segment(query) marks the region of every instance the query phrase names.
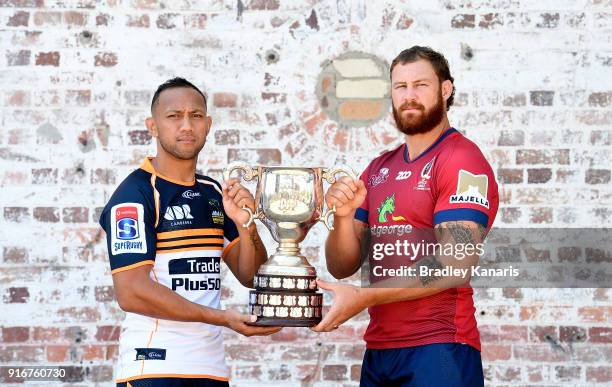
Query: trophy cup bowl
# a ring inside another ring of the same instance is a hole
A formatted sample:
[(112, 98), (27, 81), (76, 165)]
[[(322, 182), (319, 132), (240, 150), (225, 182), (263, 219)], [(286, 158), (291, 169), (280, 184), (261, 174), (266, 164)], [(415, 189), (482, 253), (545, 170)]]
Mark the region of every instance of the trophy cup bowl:
[(324, 200), (323, 191), (323, 179), (331, 184), (335, 182), (335, 174), (344, 173), (353, 178), (357, 178), (350, 169), (341, 167), (332, 169), (275, 166), (271, 167), (258, 166), (253, 168), (243, 163), (233, 163), (224, 170), (224, 180), (228, 179), (234, 170), (243, 170), (242, 178), (247, 181), (258, 178), (255, 200), (256, 208), (254, 212), (246, 206), (242, 208), (250, 214), (248, 222), (241, 226), (248, 227), (256, 219), (260, 220), (270, 232), (273, 239), (279, 244), (277, 249), (259, 269), (254, 278), (255, 290), (251, 290), (249, 296), (249, 313), (258, 316), (257, 321), (252, 325), (267, 326), (314, 326), (322, 319), (322, 294), (317, 292), (316, 277), (316, 270), (300, 252), (299, 243), (303, 241), (311, 227), (321, 220), (329, 230), (334, 229), (329, 222), (329, 217), (336, 209), (329, 209), (323, 213)]

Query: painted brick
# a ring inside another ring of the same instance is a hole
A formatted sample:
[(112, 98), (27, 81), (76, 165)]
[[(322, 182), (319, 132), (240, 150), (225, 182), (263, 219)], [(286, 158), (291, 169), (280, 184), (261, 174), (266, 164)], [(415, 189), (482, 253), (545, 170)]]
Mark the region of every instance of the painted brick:
[(373, 101), (350, 101), (341, 103), (339, 109), (339, 114), (342, 119), (347, 121), (356, 120), (374, 120), (380, 116), (384, 105), (379, 101), (371, 100)]
[(7, 26), (16, 27), (23, 26), (27, 27), (28, 26), (30, 13), (26, 11), (17, 11), (8, 19), (7, 24)]
[(46, 66), (53, 66), (58, 67), (60, 63), (60, 53), (56, 51), (51, 52), (40, 52), (36, 54), (35, 61), (35, 65)]
[(102, 52), (97, 54), (96, 54), (94, 58), (94, 66), (103, 67), (113, 67), (117, 65), (118, 61), (118, 59), (117, 54), (110, 52)]
[(372, 80), (344, 80), (337, 82), (336, 91), (336, 97), (341, 98), (384, 98), (388, 93), (389, 83), (380, 79)]
[(215, 107), (222, 108), (231, 108), (236, 107), (237, 103), (237, 98), (236, 94), (230, 93), (215, 93), (213, 96), (213, 103)]
[(26, 66), (30, 64), (30, 58), (31, 54), (30, 50), (19, 50), (17, 51), (6, 52), (5, 57), (6, 55), (6, 60), (7, 66)]

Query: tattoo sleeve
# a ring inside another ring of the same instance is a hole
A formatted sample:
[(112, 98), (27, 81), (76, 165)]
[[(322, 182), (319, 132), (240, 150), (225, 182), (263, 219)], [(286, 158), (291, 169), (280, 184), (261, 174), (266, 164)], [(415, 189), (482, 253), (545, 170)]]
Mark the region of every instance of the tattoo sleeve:
[[(440, 275), (435, 275), (434, 273), (437, 269), (441, 270), (444, 267), (438, 260), (435, 256), (428, 256), (421, 259), (417, 264), (417, 269), (418, 277), (423, 286), (426, 287), (434, 282), (444, 278)], [(428, 269), (426, 275), (420, 275), (421, 271), (421, 267), (425, 267)]]
[[(482, 242), (486, 233), (486, 229), (480, 224), (476, 229), (461, 222), (451, 221), (436, 226), (436, 236), (439, 243), (447, 243), (469, 245), (475, 245)], [(442, 269), (446, 266), (434, 255), (424, 257), (416, 264), (418, 276), (422, 285), (426, 287), (443, 278), (443, 276), (434, 274), (435, 272)], [(422, 266), (428, 269), (426, 275), (420, 275)]]
[(257, 232), (257, 230), (258, 229), (254, 228), (250, 231), (249, 236), (255, 250), (256, 251), (260, 251), (261, 249), (261, 240)]

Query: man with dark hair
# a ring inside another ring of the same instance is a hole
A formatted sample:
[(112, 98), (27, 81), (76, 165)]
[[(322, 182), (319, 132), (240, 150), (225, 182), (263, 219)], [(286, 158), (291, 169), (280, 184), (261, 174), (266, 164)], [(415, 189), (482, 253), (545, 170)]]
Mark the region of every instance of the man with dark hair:
[(246, 336), (272, 334), (281, 328), (251, 326), (257, 317), (220, 309), (220, 260), (224, 261), (235, 276), (244, 286), (251, 286), (254, 275), (267, 256), (254, 225), (244, 228), (248, 215), (241, 207), (246, 206), (254, 210), (254, 198), (235, 178), (221, 184), (209, 177), (196, 173), (196, 162), (212, 125), (211, 117), (207, 115), (206, 98), (196, 86), (182, 78), (174, 78), (161, 85), (156, 92), (151, 105), (152, 116), (146, 119), (146, 126), (157, 142), (157, 156), (148, 158), (119, 185), (102, 212), (99, 222), (106, 232), (109, 257), (115, 292), (120, 307), (127, 312), (121, 335), (116, 371), (117, 386), (198, 386), (203, 387), (228, 386), (229, 370), (225, 363), (221, 326), (225, 326)]
[[(473, 292), (469, 284), (471, 270), (478, 262), (481, 244), (496, 215), (499, 200), (497, 186), (492, 169), (477, 146), (451, 127), (446, 113), (453, 101), (454, 88), (447, 61), (441, 54), (427, 47), (415, 46), (402, 52), (393, 60), (390, 73), (393, 115), (398, 129), (405, 135), (405, 143), (373, 160), (357, 181), (344, 177), (331, 186), (326, 194), (327, 205), (336, 207), (334, 230), (329, 234), (326, 245), (327, 270), (337, 279), (349, 277), (359, 270), (363, 260), (368, 259), (371, 288), (319, 282), (320, 287), (334, 292), (334, 304), (314, 330), (319, 332), (330, 331), (368, 307), (371, 321), (365, 334), (366, 348), (361, 375), (361, 386), (483, 386), (483, 378), (479, 335), (474, 315)], [(441, 249), (414, 249), (420, 242), (452, 247)]]

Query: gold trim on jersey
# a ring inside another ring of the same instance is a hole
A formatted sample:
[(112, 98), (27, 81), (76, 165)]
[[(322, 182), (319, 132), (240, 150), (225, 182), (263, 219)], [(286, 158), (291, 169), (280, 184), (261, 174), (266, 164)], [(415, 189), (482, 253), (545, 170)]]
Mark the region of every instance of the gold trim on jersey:
[(138, 267), (146, 265), (154, 265), (155, 262), (152, 260), (144, 260), (146, 261), (137, 262), (137, 263), (122, 267), (115, 269), (111, 271), (111, 274), (115, 274), (121, 272), (137, 268)]
[(229, 381), (229, 378), (226, 378), (213, 375), (203, 374), (145, 374), (121, 379), (115, 379), (115, 383), (121, 383), (136, 380), (142, 379), (157, 378), (204, 378), (211, 379), (219, 381)]
[(194, 175), (194, 179), (190, 181), (183, 181), (170, 178), (157, 172), (153, 166), (152, 161), (155, 157), (147, 156), (141, 165), (140, 168), (148, 172), (172, 183), (184, 186), (193, 186), (196, 181)]

